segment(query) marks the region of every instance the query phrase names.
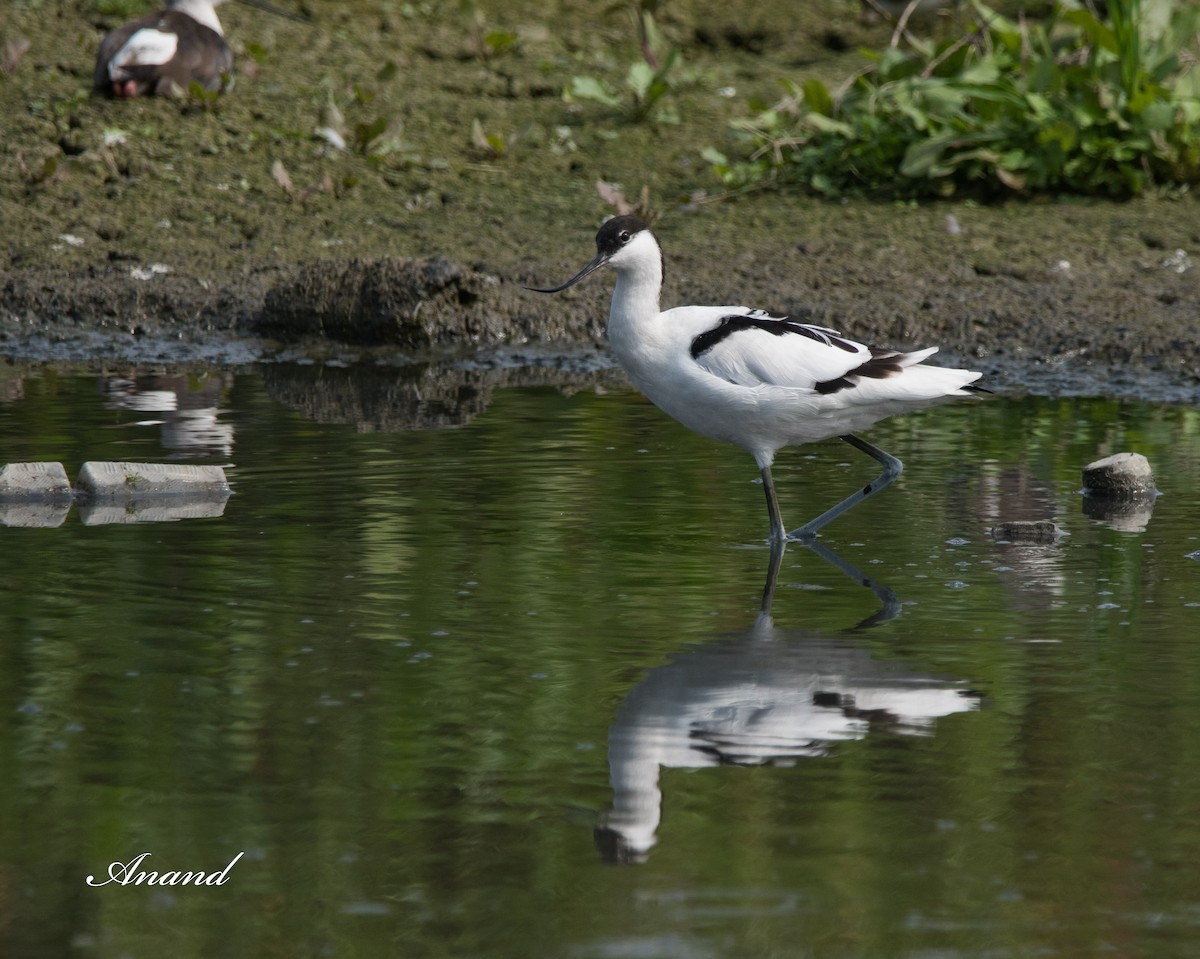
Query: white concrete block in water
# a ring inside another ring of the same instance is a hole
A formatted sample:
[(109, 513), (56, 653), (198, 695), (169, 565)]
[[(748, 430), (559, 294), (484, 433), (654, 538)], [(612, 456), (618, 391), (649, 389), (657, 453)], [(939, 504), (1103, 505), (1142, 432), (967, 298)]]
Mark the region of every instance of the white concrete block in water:
[(83, 465), (76, 483), (77, 490), (91, 501), (142, 501), (161, 497), (199, 499), (227, 499), (231, 494), (223, 468), (216, 466), (90, 461)]
[(1085, 466), (1082, 471), (1084, 491), (1093, 496), (1128, 498), (1151, 498), (1157, 495), (1152, 470), (1146, 458), (1140, 454), (1124, 452), (1103, 458)]
[(72, 496), (71, 484), (61, 463), (55, 462), (10, 463), (0, 468), (0, 500), (70, 500)]
[(61, 526), (67, 518), (72, 506), (72, 501), (68, 499), (47, 500), (43, 499), (6, 500), (0, 499), (0, 524), (7, 527), (54, 528)]
[(100, 525), (173, 522), (187, 519), (214, 518), (222, 516), (226, 505), (226, 498), (192, 499), (184, 497), (151, 500), (151, 505), (143, 505), (143, 501), (127, 502), (81, 503), (78, 509), (80, 522), (87, 527)]

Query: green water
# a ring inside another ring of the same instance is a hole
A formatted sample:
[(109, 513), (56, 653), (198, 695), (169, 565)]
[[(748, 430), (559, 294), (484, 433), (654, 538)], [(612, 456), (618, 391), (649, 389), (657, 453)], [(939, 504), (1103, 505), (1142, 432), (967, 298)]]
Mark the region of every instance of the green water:
[[(74, 509), (57, 526), (0, 528), (0, 955), (6, 956), (852, 957), (1194, 956), (1200, 925), (1200, 417), (1193, 408), (1003, 396), (940, 408), (878, 425), (870, 437), (908, 465), (897, 485), (828, 527), (822, 542), (878, 584), (874, 593), (804, 548), (785, 554), (769, 622), (757, 616), (768, 563), (765, 508), (750, 457), (689, 434), (617, 384), (580, 374), (533, 373), (540, 386), (497, 388), (478, 370), (450, 384), (383, 368), (274, 368), (136, 380), (39, 371), (0, 382), (3, 461), (60, 460), (72, 477), (86, 459), (221, 463), (236, 491), (220, 516), (166, 523), (87, 525)], [(785, 520), (797, 526), (874, 474), (867, 458), (838, 442), (781, 453), (776, 473)], [(1164, 493), (1150, 514), (1108, 522), (1083, 515), (1078, 468), (1121, 449), (1146, 454)], [(219, 871), (242, 852), (219, 887), (86, 884), (146, 851), (143, 869)], [(997, 545), (986, 533), (1000, 519), (1053, 519), (1071, 535), (1050, 546)]]

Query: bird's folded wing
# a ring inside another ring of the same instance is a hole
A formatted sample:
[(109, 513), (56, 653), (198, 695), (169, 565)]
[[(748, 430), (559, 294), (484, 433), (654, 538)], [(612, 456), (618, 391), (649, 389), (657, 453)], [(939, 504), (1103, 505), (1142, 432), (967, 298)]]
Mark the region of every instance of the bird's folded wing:
[(729, 313), (692, 339), (691, 352), (693, 360), (709, 373), (736, 384), (749, 387), (767, 385), (826, 392), (825, 384), (834, 384), (849, 374), (866, 369), (860, 375), (872, 375), (870, 364), (880, 361), (867, 346), (843, 337), (833, 330), (757, 310), (740, 313)]

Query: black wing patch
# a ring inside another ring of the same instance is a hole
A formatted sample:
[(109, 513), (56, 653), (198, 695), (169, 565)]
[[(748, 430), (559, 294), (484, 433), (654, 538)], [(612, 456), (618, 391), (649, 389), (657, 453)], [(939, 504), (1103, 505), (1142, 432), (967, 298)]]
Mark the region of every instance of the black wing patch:
[(881, 351), (873, 349), (871, 359), (840, 377), (815, 384), (814, 389), (821, 394), (831, 394), (847, 388), (853, 388), (857, 384), (848, 377), (862, 377), (881, 379), (902, 373), (903, 368), (898, 360), (901, 354), (891, 351)]
[(833, 330), (801, 323), (785, 315), (772, 314), (757, 310), (749, 314), (735, 314), (722, 317), (716, 326), (694, 338), (690, 350), (691, 356), (695, 359), (735, 333), (747, 329), (759, 329), (777, 336), (792, 334), (801, 335), (828, 346), (832, 346), (853, 353), (860, 349), (857, 345), (841, 337)]

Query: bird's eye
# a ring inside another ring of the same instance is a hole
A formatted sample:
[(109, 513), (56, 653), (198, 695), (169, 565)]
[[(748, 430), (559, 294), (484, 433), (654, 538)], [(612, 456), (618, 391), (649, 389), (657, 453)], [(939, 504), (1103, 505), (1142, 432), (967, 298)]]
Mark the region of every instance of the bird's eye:
[(620, 243), (627, 243), (630, 239), (630, 233), (627, 231), (622, 231), (619, 236)]

